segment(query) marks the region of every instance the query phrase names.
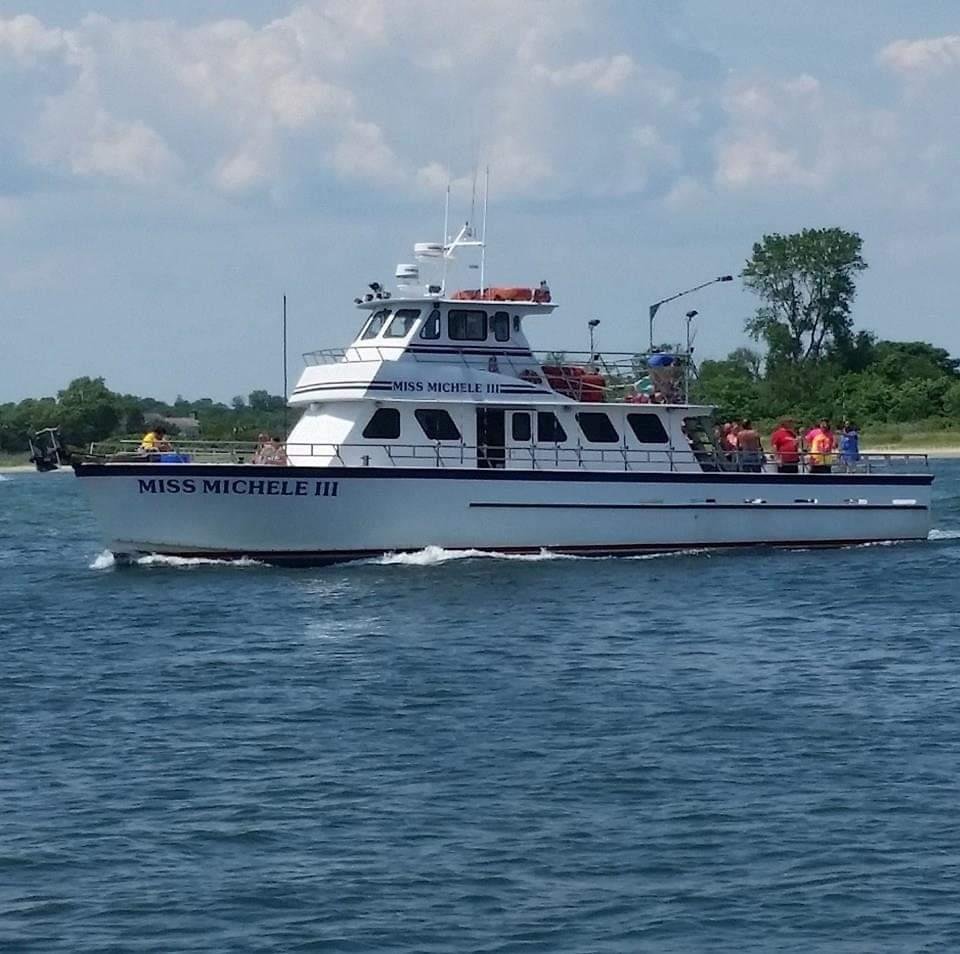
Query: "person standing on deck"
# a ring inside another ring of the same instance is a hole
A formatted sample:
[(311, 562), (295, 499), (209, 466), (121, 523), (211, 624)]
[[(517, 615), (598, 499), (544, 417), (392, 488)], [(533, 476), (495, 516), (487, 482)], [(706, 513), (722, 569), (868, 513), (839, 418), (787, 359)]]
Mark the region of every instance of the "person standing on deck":
[(761, 472), (763, 463), (763, 452), (759, 434), (753, 427), (751, 421), (743, 420), (740, 430), (737, 435), (738, 444), (742, 469), (747, 472)]
[(810, 457), (810, 473), (831, 473), (832, 469), (833, 453), (836, 442), (828, 421), (822, 419), (817, 428), (811, 432), (813, 436), (809, 443)]
[(847, 472), (854, 471), (860, 459), (859, 442), (859, 433), (855, 424), (848, 422), (844, 425), (843, 432), (839, 439), (840, 463)]
[(798, 450), (798, 439), (791, 420), (784, 419), (776, 430), (771, 434), (771, 445), (777, 455), (777, 467), (778, 473), (798, 473), (799, 469), (800, 456)]

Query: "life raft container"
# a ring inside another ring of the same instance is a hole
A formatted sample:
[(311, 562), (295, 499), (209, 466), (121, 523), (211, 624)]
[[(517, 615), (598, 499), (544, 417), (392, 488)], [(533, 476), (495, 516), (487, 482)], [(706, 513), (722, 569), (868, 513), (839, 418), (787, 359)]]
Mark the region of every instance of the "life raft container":
[(510, 301), (525, 302), (548, 303), (552, 300), (548, 289), (535, 289), (528, 287), (489, 287), (484, 289), (469, 289), (456, 291), (452, 296), (452, 300), (485, 301), (506, 302)]
[(606, 379), (601, 373), (585, 371), (581, 366), (553, 365), (544, 365), (543, 369), (546, 380), (551, 389), (576, 401), (589, 402), (603, 402), (605, 398)]

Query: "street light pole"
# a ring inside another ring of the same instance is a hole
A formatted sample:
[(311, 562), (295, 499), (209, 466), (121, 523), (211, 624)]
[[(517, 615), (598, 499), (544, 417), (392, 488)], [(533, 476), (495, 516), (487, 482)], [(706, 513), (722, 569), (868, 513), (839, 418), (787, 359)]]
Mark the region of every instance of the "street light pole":
[(588, 321), (590, 341), (590, 360), (593, 360), (595, 353), (595, 330), (601, 321), (598, 319), (592, 319)]
[(733, 275), (723, 275), (705, 282), (686, 290), (677, 293), (660, 300), (654, 303), (649, 306), (649, 342), (651, 353), (654, 347), (653, 328), (656, 315), (660, 307), (665, 304), (719, 282), (729, 282), (733, 280)]
[(698, 311), (691, 310), (686, 313), (686, 365), (684, 369), (684, 403), (689, 405), (689, 390), (690, 376), (692, 368), (691, 325), (693, 319), (698, 315)]

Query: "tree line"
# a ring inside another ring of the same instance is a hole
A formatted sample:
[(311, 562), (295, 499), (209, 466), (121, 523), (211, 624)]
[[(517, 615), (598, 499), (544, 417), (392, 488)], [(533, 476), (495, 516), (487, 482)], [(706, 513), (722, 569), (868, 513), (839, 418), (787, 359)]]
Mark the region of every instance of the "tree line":
[(114, 392), (107, 387), (104, 378), (81, 377), (74, 380), (54, 397), (31, 398), (15, 403), (0, 404), (0, 451), (16, 453), (28, 450), (30, 436), (42, 428), (59, 426), (65, 440), (71, 445), (80, 446), (110, 438), (141, 437), (150, 423), (162, 418), (168, 431), (176, 437), (177, 424), (165, 423), (174, 418), (195, 419), (199, 425), (199, 437), (210, 440), (254, 440), (260, 432), (285, 435), (286, 410), (284, 398), (258, 389), (245, 396), (235, 396), (229, 405), (206, 397), (192, 401), (179, 396), (171, 403), (152, 398)]
[(960, 362), (943, 349), (923, 341), (884, 341), (869, 331), (855, 329), (852, 311), (858, 274), (867, 268), (860, 235), (837, 228), (807, 229), (791, 235), (769, 234), (756, 244), (740, 275), (745, 285), (761, 299), (758, 309), (746, 322), (746, 330), (760, 348), (737, 348), (724, 359), (702, 361), (693, 394), (697, 400), (716, 405), (723, 420), (751, 419), (769, 422), (785, 417), (811, 422), (825, 417), (833, 421), (851, 420), (862, 426), (917, 423), (929, 428), (944, 428), (960, 420)]

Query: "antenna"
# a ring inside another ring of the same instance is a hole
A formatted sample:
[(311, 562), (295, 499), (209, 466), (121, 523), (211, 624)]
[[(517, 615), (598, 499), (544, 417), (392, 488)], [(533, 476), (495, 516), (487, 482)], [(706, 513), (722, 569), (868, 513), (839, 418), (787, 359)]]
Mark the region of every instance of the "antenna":
[(283, 380), (284, 414), (284, 440), (286, 440), (288, 433), (288, 423), (289, 409), (287, 401), (288, 389), (287, 352), (287, 296), (283, 293), (282, 300), (282, 358)]
[[(443, 234), (443, 246), (445, 250), (449, 240), (449, 212), (451, 189), (449, 180), (446, 189)], [(441, 278), (441, 294), (446, 294), (447, 257), (444, 253)]]
[(480, 247), (481, 251), (480, 272), (480, 292), (482, 297), (485, 286), (485, 269), (486, 237), (487, 217), (489, 186), (489, 164), (485, 170), (485, 175), (483, 199), (483, 208), (481, 232)]
[(475, 217), (476, 203), (476, 194), (478, 170), (478, 163), (474, 168), (473, 175), (472, 190), (471, 203), (470, 222), (471, 224), (475, 223), (476, 215)]

